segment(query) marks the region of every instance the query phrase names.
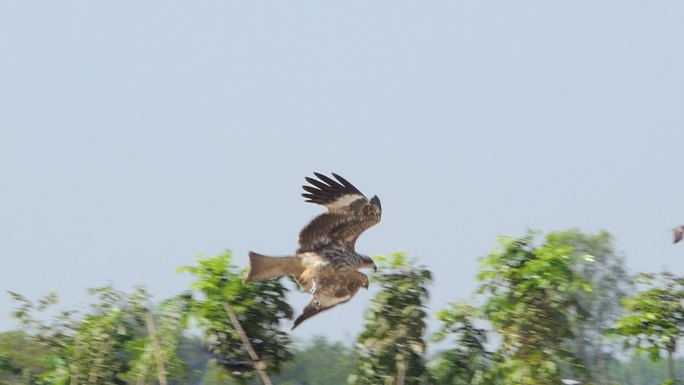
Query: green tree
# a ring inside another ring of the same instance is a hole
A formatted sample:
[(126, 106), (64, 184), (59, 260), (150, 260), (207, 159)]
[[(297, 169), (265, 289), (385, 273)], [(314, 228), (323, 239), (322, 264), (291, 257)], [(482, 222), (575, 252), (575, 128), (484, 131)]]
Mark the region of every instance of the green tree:
[(12, 331), (10, 332), (0, 333), (0, 384), (32, 384), (39, 375), (47, 370), (45, 362), (51, 353), (49, 350), (44, 349), (42, 345), (25, 333), (20, 331)]
[(668, 369), (668, 378), (673, 381), (676, 377), (674, 356), (678, 342), (684, 334), (684, 277), (678, 277), (666, 271), (659, 274), (640, 274), (637, 280), (648, 288), (640, 291), (632, 297), (625, 298), (623, 302), (628, 315), (618, 320), (610, 333), (624, 338), (626, 348), (636, 347), (636, 354), (647, 353), (655, 361), (660, 360), (662, 352), (667, 355)]
[(128, 364), (130, 368), (124, 377), (129, 383), (147, 383), (151, 381), (157, 381), (162, 385), (172, 380), (187, 382), (188, 376), (186, 364), (179, 357), (179, 347), (183, 334), (187, 327), (188, 302), (189, 298), (185, 296), (179, 296), (162, 302), (156, 309), (154, 316), (149, 309), (140, 307), (138, 311), (145, 320), (146, 332), (143, 336), (130, 341), (126, 347), (133, 355), (131, 360)]
[[(667, 381), (669, 377), (667, 360), (652, 361), (649, 357), (642, 355), (633, 355), (626, 359), (620, 360), (612, 364), (610, 370), (616, 384), (624, 385), (660, 385)], [(680, 378), (684, 377), (684, 358), (680, 357), (676, 359), (676, 377)]]
[(347, 378), (357, 365), (359, 356), (350, 348), (339, 342), (329, 342), (324, 336), (314, 336), (312, 339), (295, 350), (293, 360), (284, 365), (280, 374), (273, 377), (273, 383), (283, 385), (315, 385), (342, 384), (346, 383)]
[(207, 370), (207, 365), (213, 356), (204, 345), (202, 337), (194, 333), (186, 333), (181, 336), (178, 347), (178, 357), (185, 365), (188, 375), (188, 382), (195, 384), (200, 384), (203, 376)]
[[(137, 364), (145, 354), (146, 350), (139, 347), (150, 344), (150, 336), (145, 332), (146, 318), (151, 314), (148, 306), (149, 296), (144, 287), (138, 285), (130, 295), (117, 290), (109, 285), (104, 287), (89, 289), (89, 294), (96, 296), (98, 300), (91, 304), (80, 318), (76, 318), (77, 312), (69, 311), (60, 313), (48, 322), (42, 320), (35, 314), (45, 311), (48, 307), (57, 303), (57, 296), (52, 292), (35, 304), (17, 293), (11, 293), (14, 300), (19, 304), (13, 315), (30, 336), (54, 353), (48, 360), (48, 370), (41, 374), (40, 381), (45, 384), (73, 384), (77, 383), (98, 384), (123, 384), (134, 379), (144, 381), (145, 377), (136, 372)], [(174, 374), (177, 369), (182, 371), (182, 367), (175, 355), (174, 343), (169, 339), (167, 334), (162, 333), (160, 346), (171, 345), (166, 354), (167, 363), (165, 367)]]
[(22, 331), (47, 349), (65, 349), (70, 345), (72, 335), (78, 327), (78, 322), (75, 320), (78, 314), (77, 310), (63, 310), (46, 321), (41, 318), (44, 312), (58, 303), (58, 296), (56, 292), (52, 291), (48, 293), (34, 302), (17, 293), (9, 291), (8, 293), (13, 301), (17, 304), (16, 309), (10, 315), (17, 320)]
[[(197, 320), (205, 334), (205, 338), (211, 350), (215, 353), (230, 360), (241, 361), (250, 359), (237, 331), (229, 320), (223, 304), (229, 305), (236, 315), (259, 358), (268, 361), (268, 370), (278, 372), (283, 362), (291, 359), (291, 353), (289, 349), (290, 337), (279, 328), (280, 318), (292, 318), (292, 309), (284, 299), (287, 289), (277, 280), (262, 281), (243, 285), (244, 270), (231, 264), (231, 253), (227, 250), (224, 254), (214, 257), (197, 257), (196, 266), (187, 266), (180, 268), (178, 272), (189, 272), (198, 279), (192, 284), (192, 288), (201, 295), (191, 297), (189, 304), (190, 316)], [(242, 383), (251, 376), (252, 372), (240, 373), (232, 372), (231, 375)]]
[(428, 298), (427, 286), (431, 281), (431, 273), (422, 266), (415, 267), (415, 260), (410, 259), (400, 252), (387, 257), (381, 256), (376, 257), (379, 273), (373, 276), (371, 282), (381, 285), (381, 290), (372, 301), (366, 315), (365, 330), (359, 335), (357, 347), (360, 354), (360, 361), (355, 374), (350, 377), (349, 382), (353, 384), (420, 384), (425, 380), (426, 374), (424, 359), (425, 344), (423, 338), (425, 327), (425, 303)]
[[(44, 311), (49, 306), (57, 303), (57, 296), (53, 293), (38, 301), (37, 306), (17, 293), (11, 293), (14, 300), (19, 303), (19, 307), (13, 314), (28, 331), (32, 332), (36, 339), (46, 346), (55, 349), (56, 354), (48, 361), (50, 369), (41, 375), (42, 383), (53, 384), (86, 383), (99, 384), (119, 384), (123, 383), (116, 375), (122, 371), (124, 363), (114, 352), (123, 345), (130, 335), (125, 332), (124, 322), (125, 316), (123, 301), (124, 295), (110, 287), (90, 289), (91, 294), (100, 296), (101, 302), (91, 306), (91, 312), (85, 315), (81, 321), (77, 321), (63, 317), (48, 324), (35, 317), (35, 311)], [(57, 326), (51, 331), (49, 324)]]
[(565, 347), (565, 341), (573, 338), (571, 313), (581, 314), (575, 293), (580, 290), (590, 291), (590, 285), (573, 270), (577, 258), (572, 252), (572, 248), (560, 242), (558, 235), (552, 233), (546, 236), (542, 245), (535, 247), (535, 233), (530, 232), (524, 238), (499, 237), (499, 243), (492, 253), (483, 258), (478, 278), (482, 283), (478, 292), (487, 296), (482, 312), (502, 339), (502, 345), (497, 353), (490, 375), (500, 376), (505, 384), (549, 384), (560, 383), (559, 361), (577, 364), (572, 354)]
[[(575, 297), (584, 314), (578, 319), (573, 319), (572, 328), (575, 338), (569, 341), (569, 348), (587, 370), (583, 379), (588, 382), (607, 385), (611, 383), (609, 366), (616, 362), (615, 354), (619, 353), (620, 346), (604, 336), (622, 314), (622, 301), (633, 289), (632, 279), (627, 272), (624, 258), (615, 252), (612, 235), (605, 231), (594, 234), (584, 233), (576, 229), (555, 233), (559, 243), (571, 246), (576, 261), (572, 269), (591, 284), (593, 291), (575, 291)], [(592, 263), (585, 263), (583, 256), (590, 256)]]
[(452, 342), (457, 346), (439, 354), (430, 362), (429, 367), (432, 379), (439, 384), (455, 384), (472, 385), (485, 383), (485, 374), (488, 370), (490, 354), (485, 347), (488, 341), (486, 328), (476, 326), (482, 315), (480, 309), (464, 302), (450, 304), (450, 308), (441, 310), (437, 314), (437, 318), (442, 324), (440, 330), (431, 337), (433, 342), (442, 342), (451, 337), (456, 339)]

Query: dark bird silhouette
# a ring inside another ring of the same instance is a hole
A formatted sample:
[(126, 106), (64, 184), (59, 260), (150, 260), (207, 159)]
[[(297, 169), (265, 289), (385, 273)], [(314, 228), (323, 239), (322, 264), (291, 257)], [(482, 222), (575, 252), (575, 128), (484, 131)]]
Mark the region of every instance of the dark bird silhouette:
[(250, 266), (245, 282), (279, 278), (286, 275), (293, 275), (296, 281), (302, 289), (312, 294), (312, 299), (305, 309), (303, 314), (295, 321), (293, 328), (305, 320), (319, 313), (351, 299), (361, 287), (368, 288), (368, 277), (356, 270), (363, 268), (376, 269), (375, 263), (370, 257), (355, 252), (355, 243), (360, 234), (380, 221), (382, 209), (379, 198), (375, 196), (369, 200), (355, 187), (345, 179), (333, 173), (334, 179), (319, 173), (313, 173), (318, 179), (305, 177), (309, 185), (302, 186), (305, 191), (302, 195), (309, 202), (325, 206), (328, 210), (311, 220), (299, 233), (299, 247), (294, 256), (272, 257), (261, 255), (253, 252), (249, 252)]
[(684, 236), (684, 225), (680, 226), (679, 226), (673, 229), (674, 241), (673, 243), (677, 243), (680, 241), (681, 241)]

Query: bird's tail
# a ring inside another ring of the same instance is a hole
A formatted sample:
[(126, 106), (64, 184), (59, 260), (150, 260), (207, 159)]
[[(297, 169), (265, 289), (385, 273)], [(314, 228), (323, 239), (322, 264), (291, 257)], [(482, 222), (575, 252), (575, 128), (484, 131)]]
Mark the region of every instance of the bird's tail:
[(292, 274), (296, 276), (300, 275), (304, 270), (298, 257), (270, 257), (251, 252), (249, 252), (249, 270), (245, 279), (244, 282), (248, 282), (266, 280), (275, 278), (279, 278), (283, 276)]

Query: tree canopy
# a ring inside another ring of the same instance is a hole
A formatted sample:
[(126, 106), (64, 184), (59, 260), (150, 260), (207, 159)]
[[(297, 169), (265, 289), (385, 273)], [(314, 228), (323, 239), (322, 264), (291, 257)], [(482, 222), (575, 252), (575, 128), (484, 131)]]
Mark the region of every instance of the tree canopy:
[[(475, 273), (479, 283), (470, 302), (455, 298), (446, 308), (432, 311), (428, 300), (433, 273), (417, 259), (400, 252), (374, 258), (379, 268), (370, 278), (377, 291), (367, 306), (363, 329), (352, 346), (318, 336), (306, 341), (293, 341), (281, 322), (292, 318), (292, 309), (287, 301), (289, 280), (272, 280), (243, 285), (244, 268), (233, 265), (230, 251), (212, 257), (198, 256), (193, 264), (179, 268), (179, 272), (193, 275), (194, 282), (175, 296), (153, 303), (144, 285), (125, 293), (111, 285), (89, 289), (92, 301), (85, 309), (54, 311), (59, 296), (52, 292), (34, 301), (10, 291), (15, 307), (11, 315), (16, 318), (21, 330), (0, 334), (0, 384), (259, 384), (265, 382), (281, 384), (464, 384), (473, 385), (560, 384), (561, 379), (575, 378), (594, 385), (654, 385), (684, 379), (684, 367), (675, 353), (684, 331), (684, 279), (670, 272), (639, 274), (639, 286), (635, 286), (608, 233), (586, 234), (574, 229), (546, 235), (532, 231), (520, 237), (499, 237), (492, 251), (481, 258), (481, 269)], [(427, 334), (427, 320), (433, 315), (440, 326), (431, 334)], [(253, 348), (259, 360), (254, 362), (247, 345)], [(255, 368), (263, 371), (268, 379), (254, 375)], [(645, 352), (651, 361), (639, 358)], [(243, 342), (241, 330), (249, 343)]]

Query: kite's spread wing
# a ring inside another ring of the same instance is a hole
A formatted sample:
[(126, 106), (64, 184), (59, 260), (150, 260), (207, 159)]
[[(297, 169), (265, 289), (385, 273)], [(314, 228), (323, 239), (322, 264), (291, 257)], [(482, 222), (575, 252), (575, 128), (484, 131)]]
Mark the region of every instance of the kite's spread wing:
[(311, 186), (306, 185), (302, 187), (306, 192), (302, 194), (309, 202), (325, 206), (328, 211), (314, 218), (299, 234), (299, 252), (312, 251), (331, 244), (341, 245), (354, 251), (355, 241), (362, 232), (379, 222), (381, 218), (381, 206), (379, 198), (375, 196), (369, 200), (359, 190), (346, 180), (338, 175), (332, 174), (336, 180), (319, 173), (313, 173), (318, 179), (306, 177)]

